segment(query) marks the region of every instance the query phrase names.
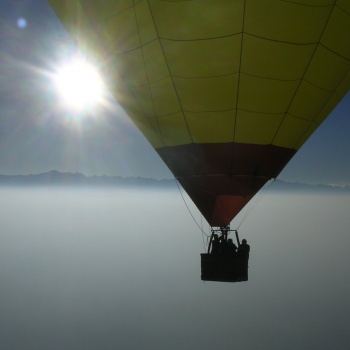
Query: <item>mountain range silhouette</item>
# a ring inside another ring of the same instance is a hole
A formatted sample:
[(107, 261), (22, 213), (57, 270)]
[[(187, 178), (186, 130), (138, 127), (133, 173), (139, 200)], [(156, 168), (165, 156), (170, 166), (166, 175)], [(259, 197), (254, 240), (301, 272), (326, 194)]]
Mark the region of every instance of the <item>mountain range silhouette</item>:
[[(175, 179), (164, 179), (160, 180), (152, 178), (132, 177), (110, 176), (86, 176), (80, 173), (60, 172), (56, 170), (52, 170), (44, 173), (25, 175), (0, 175), (0, 186), (63, 186), (86, 187), (106, 186), (123, 187), (133, 186), (166, 188), (177, 187)], [(286, 191), (297, 191), (308, 192), (312, 191), (343, 192), (350, 192), (350, 185), (341, 186), (339, 185), (317, 184), (311, 184), (296, 182), (288, 182), (276, 179), (269, 186), (269, 191), (275, 192)]]

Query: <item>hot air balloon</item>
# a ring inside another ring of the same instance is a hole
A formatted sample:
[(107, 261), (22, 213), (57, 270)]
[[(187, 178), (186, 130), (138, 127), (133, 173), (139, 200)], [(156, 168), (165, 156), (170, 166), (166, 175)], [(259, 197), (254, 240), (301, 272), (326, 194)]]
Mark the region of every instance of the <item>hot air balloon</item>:
[(133, 0), (48, 0), (57, 15), (84, 53), (98, 63), (108, 81), (112, 94), (152, 145), (211, 226), (224, 233), (232, 220), (259, 190), (271, 179), (275, 179), (292, 157), (350, 89), (350, 2), (346, 0), (193, 0), (189, 1)]

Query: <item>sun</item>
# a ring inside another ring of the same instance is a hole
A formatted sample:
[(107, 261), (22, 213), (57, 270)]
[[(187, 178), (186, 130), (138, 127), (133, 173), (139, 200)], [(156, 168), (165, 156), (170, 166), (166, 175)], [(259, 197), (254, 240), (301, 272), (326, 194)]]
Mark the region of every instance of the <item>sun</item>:
[(54, 77), (54, 81), (60, 95), (63, 99), (63, 103), (69, 107), (78, 110), (82, 110), (93, 107), (102, 102), (104, 87), (101, 77), (96, 68), (85, 60), (80, 58), (75, 58), (58, 68)]

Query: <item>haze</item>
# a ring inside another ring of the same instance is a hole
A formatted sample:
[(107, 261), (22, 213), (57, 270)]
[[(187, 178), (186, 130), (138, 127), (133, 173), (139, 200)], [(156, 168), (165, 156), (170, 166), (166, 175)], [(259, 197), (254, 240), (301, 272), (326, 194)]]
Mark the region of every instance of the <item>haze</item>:
[[(226, 283), (206, 282), (200, 281), (200, 253), (204, 252), (206, 240), (188, 212), (178, 191), (174, 190), (38, 189), (2, 188), (0, 199), (1, 240), (0, 253), (1, 301), (0, 348), (13, 350), (98, 349), (227, 349), (236, 348), (241, 350), (266, 349), (346, 349), (350, 342), (348, 327), (350, 322), (349, 227), (349, 195), (266, 194), (243, 222), (239, 231), (241, 238), (246, 238), (251, 246), (249, 281), (244, 283)], [(188, 202), (191, 212), (201, 226), (201, 220), (197, 210)]]

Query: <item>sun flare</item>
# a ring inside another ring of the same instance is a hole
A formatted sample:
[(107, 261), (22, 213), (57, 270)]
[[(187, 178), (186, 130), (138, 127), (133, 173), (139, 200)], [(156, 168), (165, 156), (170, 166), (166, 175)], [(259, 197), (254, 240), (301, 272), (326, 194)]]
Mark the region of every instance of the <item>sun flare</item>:
[(98, 104), (102, 101), (103, 90), (103, 82), (97, 70), (89, 63), (81, 59), (72, 59), (72, 60), (59, 68), (56, 73), (54, 80), (59, 92), (62, 97), (65, 104), (72, 108), (79, 110), (92, 107)]

